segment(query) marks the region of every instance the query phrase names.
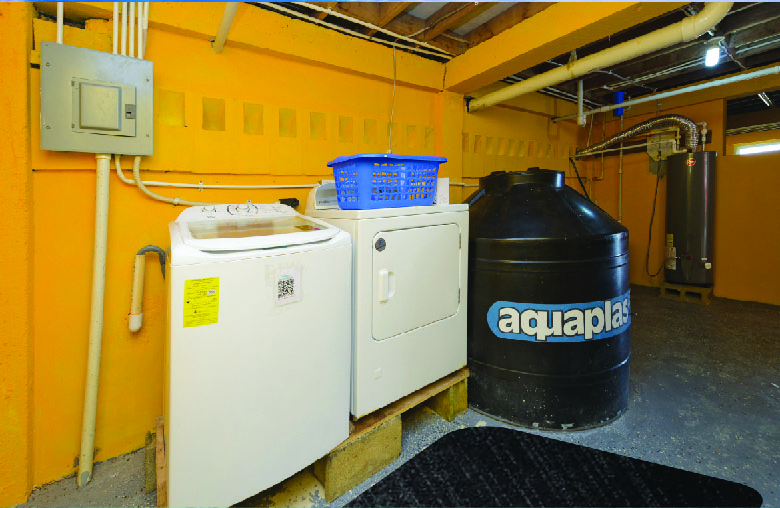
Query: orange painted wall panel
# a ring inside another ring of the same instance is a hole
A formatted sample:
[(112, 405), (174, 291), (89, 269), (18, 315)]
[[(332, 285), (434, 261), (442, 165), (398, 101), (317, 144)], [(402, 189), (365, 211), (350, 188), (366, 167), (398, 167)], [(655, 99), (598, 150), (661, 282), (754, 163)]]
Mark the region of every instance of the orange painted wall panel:
[(3, 180), (0, 190), (0, 200), (4, 207), (0, 237), (3, 246), (0, 250), (0, 315), (2, 323), (0, 338), (0, 505), (7, 506), (25, 501), (31, 486), (31, 412), (33, 355), (32, 342), (32, 265), (34, 253), (32, 242), (32, 209), (28, 104), (29, 54), (32, 44), (31, 18), (33, 9), (29, 3), (0, 3), (0, 30), (6, 41), (0, 45), (0, 89), (0, 164)]
[(780, 305), (780, 266), (777, 262), (780, 256), (780, 200), (773, 196), (774, 190), (780, 188), (780, 153), (739, 156), (731, 155), (718, 159), (715, 219), (715, 262), (720, 268), (714, 273), (715, 279), (714, 291), (716, 295), (735, 299), (764, 302)]

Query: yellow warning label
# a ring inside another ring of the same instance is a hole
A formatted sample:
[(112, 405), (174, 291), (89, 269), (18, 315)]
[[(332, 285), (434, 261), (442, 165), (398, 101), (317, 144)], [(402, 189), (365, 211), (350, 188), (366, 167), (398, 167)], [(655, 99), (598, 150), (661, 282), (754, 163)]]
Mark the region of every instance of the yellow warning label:
[(195, 279), (185, 280), (184, 293), (183, 318), (183, 327), (195, 327), (218, 323), (219, 299), (219, 277), (210, 277), (212, 278)]
[(666, 246), (670, 247), (673, 246), (673, 234), (666, 234)]

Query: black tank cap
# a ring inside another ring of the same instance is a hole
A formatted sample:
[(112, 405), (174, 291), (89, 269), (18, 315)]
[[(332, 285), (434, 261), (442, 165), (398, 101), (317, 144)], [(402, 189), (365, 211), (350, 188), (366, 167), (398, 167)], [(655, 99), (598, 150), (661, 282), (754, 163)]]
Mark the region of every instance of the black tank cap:
[(549, 185), (555, 188), (563, 188), (565, 173), (561, 171), (550, 170), (537, 167), (532, 167), (525, 171), (506, 172), (504, 171), (494, 171), (490, 175), (480, 178), (480, 187), (484, 188), (489, 191), (505, 192), (515, 185), (530, 184), (544, 184)]

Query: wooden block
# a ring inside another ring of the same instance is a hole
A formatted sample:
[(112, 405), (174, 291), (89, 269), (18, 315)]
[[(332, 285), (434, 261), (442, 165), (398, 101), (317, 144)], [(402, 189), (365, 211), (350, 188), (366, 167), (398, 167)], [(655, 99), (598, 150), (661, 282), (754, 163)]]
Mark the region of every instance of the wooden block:
[(325, 499), (329, 503), (389, 464), (399, 456), (401, 451), (401, 416), (399, 414), (361, 433), (353, 439), (349, 439), (314, 464), (313, 471), (316, 478), (323, 484)]
[(164, 416), (159, 416), (156, 421), (156, 472), (157, 494), (157, 507), (167, 507), (168, 503), (167, 494), (167, 466), (165, 449)]
[(464, 413), (467, 409), (467, 379), (464, 379), (446, 389), (442, 392), (432, 397), (426, 401), (426, 405), (447, 421), (451, 421), (458, 415)]
[(380, 423), (404, 412), (416, 406), (430, 398), (442, 392), (451, 386), (467, 378), (469, 374), (469, 370), (465, 367), (428, 385), (397, 401), (360, 418), (355, 423), (355, 428), (348, 439), (345, 443), (359, 435), (362, 432)]
[(156, 428), (147, 432), (145, 438), (145, 478), (144, 493), (148, 494), (156, 490), (157, 486), (156, 477)]
[(672, 300), (709, 305), (712, 292), (712, 288), (708, 287), (690, 286), (682, 284), (675, 284), (663, 281), (660, 285), (660, 297)]

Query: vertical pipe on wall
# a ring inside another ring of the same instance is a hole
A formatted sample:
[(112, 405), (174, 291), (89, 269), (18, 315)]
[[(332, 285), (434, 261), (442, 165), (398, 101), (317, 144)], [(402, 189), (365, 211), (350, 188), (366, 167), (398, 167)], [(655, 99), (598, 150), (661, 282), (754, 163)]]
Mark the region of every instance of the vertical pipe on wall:
[(135, 20), (136, 2), (129, 2), (129, 17), (128, 34), (129, 32), (128, 56), (133, 57), (135, 56)]
[(584, 89), (583, 80), (578, 80), (578, 89), (577, 102), (578, 112), (577, 116), (578, 120), (578, 125), (582, 126), (586, 126), (586, 117), (583, 110), (584, 94)]
[(127, 47), (126, 49), (127, 41), (127, 18), (128, 2), (122, 2), (121, 33), (121, 55), (127, 55)]
[(112, 40), (113, 48), (113, 54), (117, 54), (118, 50), (118, 43), (119, 29), (118, 25), (119, 7), (119, 2), (113, 2), (113, 14), (112, 18), (113, 28), (113, 36)]
[(143, 2), (137, 2), (137, 17), (136, 26), (137, 34), (136, 36), (137, 40), (136, 56), (141, 59), (141, 54), (143, 42), (142, 37), (143, 6)]
[(87, 373), (83, 414), (81, 444), (77, 482), (81, 488), (91, 481), (94, 452), (95, 427), (103, 324), (103, 307), (105, 291), (105, 275), (107, 244), (110, 164), (111, 158), (110, 154), (96, 154), (96, 206), (91, 303), (91, 310)]
[[(622, 223), (622, 185), (623, 163), (623, 143), (622, 140), (620, 144), (619, 159), (618, 182), (618, 222)], [(624, 118), (621, 113), (620, 120), (620, 132), (624, 131)]]
[(64, 2), (57, 2), (57, 29), (56, 31), (57, 43), (62, 44), (63, 42), (64, 13)]

